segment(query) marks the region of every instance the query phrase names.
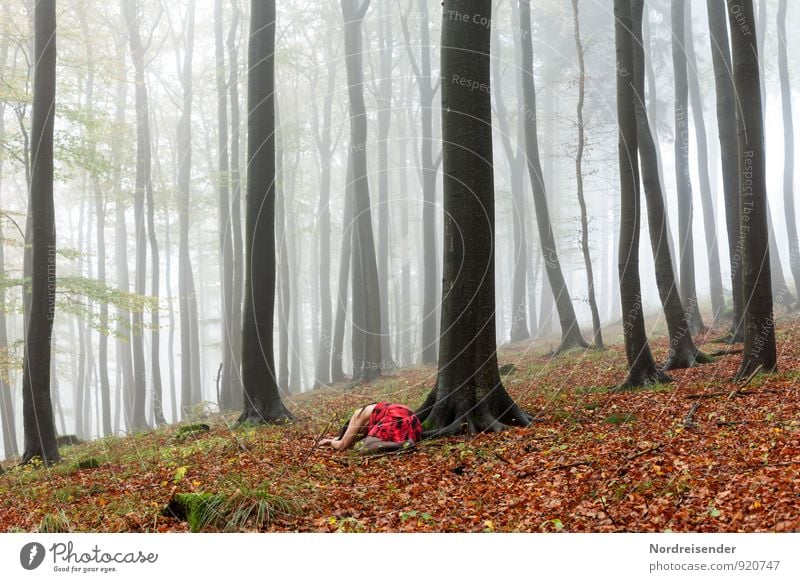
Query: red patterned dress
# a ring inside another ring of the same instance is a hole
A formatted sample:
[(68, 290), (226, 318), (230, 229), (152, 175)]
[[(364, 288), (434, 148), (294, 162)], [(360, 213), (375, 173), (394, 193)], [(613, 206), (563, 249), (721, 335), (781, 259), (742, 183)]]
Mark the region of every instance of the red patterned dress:
[(416, 443), (421, 439), (422, 429), (420, 421), (411, 409), (401, 404), (391, 404), (387, 402), (380, 402), (375, 405), (370, 418), (367, 436), (375, 437), (382, 441), (393, 442), (399, 442), (412, 441)]

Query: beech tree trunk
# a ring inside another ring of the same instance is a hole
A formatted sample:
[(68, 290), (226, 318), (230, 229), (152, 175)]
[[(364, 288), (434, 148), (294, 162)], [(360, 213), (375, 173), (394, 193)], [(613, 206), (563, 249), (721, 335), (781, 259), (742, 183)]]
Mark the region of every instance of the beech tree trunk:
[(441, 335), (437, 383), (416, 415), (440, 435), (466, 432), (498, 431), (510, 425), (528, 426), (531, 418), (517, 406), (503, 387), (497, 365), (495, 329), (495, 254), (494, 193), (490, 83), (490, 27), (476, 22), (475, 16), (491, 19), (490, 3), (480, 0), (444, 0), (441, 47), (444, 199), (445, 214)]
[[(642, 298), (639, 274), (639, 234), (641, 230), (640, 182), (638, 165), (637, 112), (633, 79), (635, 38), (633, 25), (631, 0), (614, 0), (616, 60), (617, 64), (617, 111), (619, 127), (619, 163), (621, 195), (621, 209), (619, 239), (619, 272), (624, 341), (629, 370), (628, 376), (619, 388), (630, 388), (641, 387), (669, 380), (657, 366), (650, 350), (644, 323)], [(639, 0), (639, 18), (641, 23), (641, 0)]]
[(24, 450), (21, 461), (25, 465), (37, 457), (48, 466), (60, 460), (56, 439), (50, 388), (51, 341), (55, 308), (56, 276), (56, 230), (53, 194), (53, 136), (56, 100), (56, 0), (37, 0), (34, 10), (34, 59), (33, 108), (31, 132), (32, 164), (30, 199), (31, 285), (31, 298), (24, 352), (22, 393), (23, 407)]
[(275, 0), (252, 0), (251, 5), (251, 17), (248, 50), (248, 136), (245, 256), (245, 298), (242, 325), (242, 374), (244, 394), (243, 411), (239, 418), (239, 423), (261, 423), (294, 419), (282, 403), (276, 381), (273, 346), (273, 324), (275, 297), (275, 31)]
[(525, 118), (525, 130), (526, 152), (529, 173), (533, 191), (533, 196), (540, 242), (545, 261), (547, 276), (555, 301), (561, 325), (561, 343), (558, 349), (559, 353), (575, 347), (587, 347), (588, 345), (583, 338), (561, 268), (549, 213), (544, 181), (540, 160), (536, 121), (536, 95), (533, 72), (533, 59), (530, 11), (530, 0), (519, 0), (520, 14), (520, 33), (522, 40), (523, 101), (524, 105), (521, 113)]
[(742, 276), (745, 301), (744, 314), (744, 354), (737, 378), (746, 378), (756, 371), (771, 372), (777, 369), (769, 243), (767, 195), (766, 190), (764, 129), (762, 112), (758, 42), (755, 36), (755, 24), (752, 0), (727, 0), (731, 36), (734, 88), (740, 104), (737, 115), (739, 154), (739, 191), (742, 237)]

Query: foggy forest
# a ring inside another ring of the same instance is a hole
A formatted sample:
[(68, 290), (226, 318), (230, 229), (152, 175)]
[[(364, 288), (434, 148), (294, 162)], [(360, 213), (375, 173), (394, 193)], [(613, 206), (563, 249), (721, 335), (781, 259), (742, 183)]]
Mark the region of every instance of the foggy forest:
[[(786, 491), (797, 490), (800, 356), (800, 277), (793, 112), (799, 103), (800, 47), (788, 31), (800, 29), (800, 5), (784, 0), (350, 0), (311, 3), (294, 0), (0, 0), (0, 383), (2, 531), (711, 531), (799, 530), (800, 511)], [(383, 478), (399, 484), (377, 501), (364, 492)]]

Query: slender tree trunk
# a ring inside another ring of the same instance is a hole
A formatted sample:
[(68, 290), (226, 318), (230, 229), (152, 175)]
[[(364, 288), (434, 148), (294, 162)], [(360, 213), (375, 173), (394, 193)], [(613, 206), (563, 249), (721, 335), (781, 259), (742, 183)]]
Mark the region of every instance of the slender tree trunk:
[(232, 18), (226, 44), (229, 56), (229, 81), (228, 86), (230, 94), (231, 122), (230, 166), (231, 174), (231, 213), (233, 260), (233, 282), (231, 286), (232, 298), (231, 348), (233, 352), (233, 365), (235, 372), (232, 376), (232, 406), (237, 409), (243, 406), (243, 397), (241, 373), (242, 333), (242, 304), (243, 298), (244, 256), (242, 232), (240, 166), (240, 129), (238, 59), (238, 46), (236, 42), (241, 16), (238, 0), (231, 0)]
[(734, 85), (740, 107), (737, 114), (739, 153), (739, 191), (743, 251), (742, 276), (745, 301), (744, 322), (744, 354), (737, 378), (746, 378), (756, 371), (773, 372), (777, 367), (770, 265), (767, 195), (766, 191), (764, 130), (761, 98), (758, 41), (754, 36), (755, 24), (752, 0), (727, 0), (730, 23)]
[(687, 0), (672, 0), (671, 6), (672, 38), (672, 55), (675, 84), (674, 116), (675, 122), (675, 135), (674, 148), (679, 217), (680, 295), (689, 323), (691, 332), (696, 333), (704, 328), (697, 297), (695, 278), (693, 229), (693, 196), (689, 165), (689, 122), (687, 61), (685, 49), (685, 10)]
[(703, 212), (703, 219), (708, 260), (710, 291), (713, 317), (715, 321), (724, 311), (725, 307), (716, 228), (716, 222), (709, 171), (709, 159), (703, 100), (700, 88), (694, 44), (692, 25), (693, 21), (690, 0), (685, 15), (685, 51), (688, 68), (688, 79), (689, 93), (696, 137), (700, 195)]
[(217, 104), (218, 138), (218, 229), (220, 260), (221, 317), (222, 355), (223, 366), (220, 379), (220, 409), (229, 410), (233, 408), (233, 384), (234, 366), (232, 341), (233, 297), (231, 286), (233, 279), (233, 255), (230, 218), (228, 141), (227, 90), (225, 71), (225, 48), (223, 38), (223, 17), (222, 0), (214, 0)]
[(257, 1), (251, 2), (251, 20), (248, 53), (248, 135), (247, 194), (245, 292), (242, 349), (242, 374), (244, 393), (244, 408), (239, 423), (259, 423), (290, 419), (293, 415), (283, 406), (276, 381), (273, 347), (273, 325), (275, 294), (275, 106), (275, 0)]
[[(512, 296), (511, 300), (512, 314), (510, 337), (511, 342), (523, 341), (531, 336), (527, 323), (527, 309), (526, 286), (528, 260), (525, 221), (524, 179), (525, 167), (523, 146), (524, 136), (524, 125), (521, 116), (516, 116), (516, 144), (512, 144), (508, 112), (502, 94), (502, 82), (499, 66), (493, 66), (493, 77), (498, 124), (503, 148), (510, 170), (510, 185), (512, 197), (513, 255)], [(519, 35), (514, 35), (515, 55), (516, 61), (521, 72), (521, 48)], [(518, 101), (522, 91), (522, 72), (516, 75), (518, 94)], [(492, 32), (495, 46), (499, 49), (499, 29), (495, 26)], [(512, 2), (512, 20), (517, 22), (518, 16), (517, 3)]]
[(279, 113), (279, 109), (276, 104), (275, 122), (276, 130), (275, 140), (277, 153), (276, 183), (275, 188), (275, 225), (276, 243), (278, 247), (278, 322), (279, 326), (278, 335), (278, 388), (282, 391), (288, 391), (290, 381), (289, 332), (292, 298), (290, 282), (290, 270), (287, 237), (286, 191), (285, 186), (285, 151)]
[(191, 411), (193, 405), (199, 402), (201, 390), (200, 381), (200, 364), (198, 354), (199, 336), (196, 297), (193, 268), (189, 249), (190, 195), (192, 156), (192, 134), (191, 125), (192, 103), (192, 68), (194, 41), (195, 1), (191, 0), (188, 5), (186, 37), (181, 78), (183, 97), (183, 107), (176, 132), (179, 162), (178, 173), (178, 204), (180, 228), (179, 245), (179, 282), (181, 342), (181, 417), (185, 418)]
[(558, 351), (564, 351), (576, 347), (587, 347), (578, 324), (573, 305), (562, 273), (549, 214), (547, 199), (540, 159), (536, 122), (536, 97), (533, 73), (533, 60), (530, 9), (530, 0), (519, 0), (523, 59), (523, 95), (525, 123), (526, 153), (528, 161), (528, 168), (533, 190), (533, 196), (541, 247), (545, 258), (545, 267), (560, 319), (562, 338)]
[[(490, 85), (490, 26), (476, 23), (475, 16), (491, 19), (490, 3), (478, 0), (444, 0), (441, 44), (444, 207), (445, 214), (441, 335), (437, 383), (418, 413), (420, 420), (427, 420), (438, 434), (460, 433), (465, 427), (468, 432), (498, 431), (510, 425), (528, 426), (531, 418), (517, 406), (503, 387), (497, 365), (495, 329), (495, 247), (494, 194)], [(476, 91), (470, 88), (472, 82), (486, 88)], [(471, 84), (461, 83), (459, 79), (468, 79)]]
[[(9, 379), (9, 355), (7, 324), (5, 310), (0, 308), (0, 424), (2, 424), (2, 435), (4, 450), (4, 459), (10, 459), (19, 455), (17, 440), (16, 425), (11, 387)], [(6, 277), (4, 241), (5, 240), (2, 227), (2, 221), (0, 221), (0, 276)], [(0, 101), (0, 143), (5, 140), (5, 102)], [(0, 46), (0, 66), (5, 67), (8, 53), (8, 39), (4, 38)], [(2, 188), (5, 177), (3, 159), (0, 155), (0, 207), (2, 207)], [(5, 306), (6, 302), (5, 287), (0, 287), (0, 306)]]
[(586, 73), (585, 69), (584, 52), (580, 34), (579, 0), (572, 0), (574, 20), (574, 34), (579, 66), (579, 95), (577, 109), (578, 143), (576, 158), (576, 171), (577, 193), (581, 211), (581, 244), (587, 277), (589, 302), (592, 315), (593, 329), (593, 342), (595, 347), (604, 349), (600, 319), (595, 293), (594, 275), (592, 265), (589, 244), (589, 232), (588, 215), (584, 196), (583, 175), (583, 159), (586, 142), (583, 111), (585, 98)]
[[(668, 329), (670, 341), (670, 353), (664, 366), (666, 370), (690, 367), (702, 363), (706, 363), (710, 360), (695, 347), (690, 331), (691, 327), (689, 318), (679, 295), (674, 268), (664, 233), (668, 227), (664, 205), (664, 196), (660, 189), (661, 182), (659, 178), (655, 143), (644, 106), (645, 69), (644, 62), (644, 53), (641, 47), (641, 28), (644, 0), (632, 0), (632, 16), (634, 40), (633, 49), (633, 80), (635, 96), (635, 112), (637, 123), (637, 141), (641, 170), (641, 177), (646, 197), (651, 245), (655, 263), (656, 281)], [(681, 281), (687, 280), (681, 276)]]
[(371, 216), (371, 207), (367, 174), (367, 117), (363, 94), (362, 33), (362, 22), (371, 0), (341, 0), (345, 27), (345, 60), (347, 72), (350, 117), (352, 164), (354, 196), (354, 240), (358, 241), (355, 257), (359, 259), (358, 268), (353, 268), (353, 328), (352, 335), (354, 358), (353, 381), (368, 381), (380, 376), (382, 371), (381, 340), (381, 309), (380, 290)]
[[(314, 133), (320, 161), (320, 195), (318, 208), (319, 240), (318, 254), (319, 264), (320, 337), (315, 372), (315, 385), (325, 385), (331, 382), (331, 361), (333, 337), (330, 279), (331, 246), (330, 201), (332, 152), (331, 134), (332, 112), (336, 75), (336, 61), (329, 55), (328, 62), (325, 93), (323, 107), (321, 128), (317, 109), (316, 100), (312, 100)], [(330, 55), (333, 38), (332, 28), (330, 28), (326, 37), (327, 54)]]
[(431, 72), (431, 52), (428, 5), (428, 0), (417, 0), (416, 18), (420, 27), (419, 60), (414, 56), (408, 32), (407, 16), (403, 20), (404, 35), (410, 62), (412, 66), (419, 90), (421, 115), (421, 128), (420, 159), (422, 170), (423, 203), (422, 210), (423, 221), (422, 236), (423, 255), (422, 290), (423, 306), (422, 321), (421, 356), (423, 364), (434, 364), (437, 360), (437, 292), (439, 275), (436, 228), (436, 183), (439, 163), (434, 161), (433, 150), (433, 101), (439, 85), (434, 83)]
[(381, 352), (383, 360), (382, 365), (389, 370), (392, 366), (391, 336), (389, 326), (389, 295), (388, 291), (390, 264), (389, 168), (388, 150), (389, 134), (392, 118), (393, 80), (392, 63), (394, 46), (390, 10), (392, 4), (378, 1), (378, 37), (380, 68), (380, 77), (378, 83), (378, 142), (378, 254), (377, 258), (378, 280), (380, 291), (380, 332)]
[(342, 382), (345, 378), (343, 367), (343, 356), (345, 324), (348, 300), (349, 276), (352, 255), (353, 233), (353, 210), (352, 155), (348, 154), (343, 215), (343, 230), (338, 281), (338, 293), (333, 338), (333, 345), (331, 363), (331, 382)]
[(787, 51), (786, 23), (787, 13), (787, 0), (780, 0), (777, 18), (779, 62), (784, 136), (784, 171), (783, 182), (784, 206), (789, 247), (790, 266), (795, 284), (795, 292), (800, 295), (800, 244), (798, 236), (795, 210), (794, 189), (794, 159), (795, 151), (792, 100)]
[(169, 382), (171, 417), (173, 423), (177, 423), (180, 419), (177, 405), (175, 363), (174, 351), (176, 322), (173, 297), (173, 291), (171, 269), (171, 264), (172, 248), (170, 240), (170, 231), (171, 231), (169, 206), (165, 204), (164, 209), (165, 240), (165, 278), (169, 323), (168, 348)]
[[(629, 372), (621, 388), (634, 388), (667, 381), (667, 377), (658, 369), (649, 347), (644, 322), (638, 259), (639, 253), (639, 234), (641, 230), (641, 214), (638, 160), (637, 115), (642, 107), (634, 108), (635, 94), (632, 73), (634, 69), (634, 50), (637, 40), (634, 36), (631, 0), (614, 0), (616, 58), (617, 66), (617, 111), (619, 126), (619, 157), (621, 208), (619, 243), (620, 298), (622, 307), (624, 340)], [(638, 0), (639, 20), (641, 24), (642, 1)]]
[[(136, 243), (136, 265), (135, 292), (142, 297), (146, 292), (146, 248), (145, 201), (150, 175), (149, 107), (144, 72), (144, 50), (141, 42), (138, 25), (139, 17), (137, 0), (122, 0), (124, 15), (135, 73), (135, 88), (137, 140), (137, 154), (134, 204)], [(131, 428), (135, 430), (143, 430), (148, 428), (145, 412), (146, 388), (146, 376), (143, 341), (143, 309), (139, 307), (133, 312), (132, 323), (133, 328), (132, 341), (134, 382)]]
[(24, 451), (21, 461), (25, 464), (36, 458), (49, 465), (60, 460), (56, 439), (50, 388), (51, 341), (55, 308), (56, 270), (56, 231), (53, 195), (53, 135), (56, 100), (56, 0), (37, 0), (34, 11), (34, 60), (35, 64), (31, 137), (33, 149), (29, 214), (31, 218), (31, 299), (28, 319), (23, 366), (23, 411)]
[(729, 342), (736, 343), (743, 341), (743, 327), (744, 299), (741, 267), (742, 257), (740, 222), (740, 212), (738, 202), (738, 150), (735, 105), (735, 97), (732, 80), (732, 66), (726, 14), (725, 0), (707, 0), (707, 6), (710, 34), (711, 49), (715, 78), (716, 104), (723, 182), (726, 225), (731, 272), (733, 312), (733, 319), (729, 336)]

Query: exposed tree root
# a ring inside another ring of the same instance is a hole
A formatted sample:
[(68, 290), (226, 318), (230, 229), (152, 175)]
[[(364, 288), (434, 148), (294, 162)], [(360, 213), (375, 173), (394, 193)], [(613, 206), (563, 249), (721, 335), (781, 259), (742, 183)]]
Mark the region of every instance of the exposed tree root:
[(697, 349), (693, 350), (684, 350), (679, 353), (673, 352), (661, 368), (665, 371), (689, 368), (704, 364), (713, 363), (714, 359)]

